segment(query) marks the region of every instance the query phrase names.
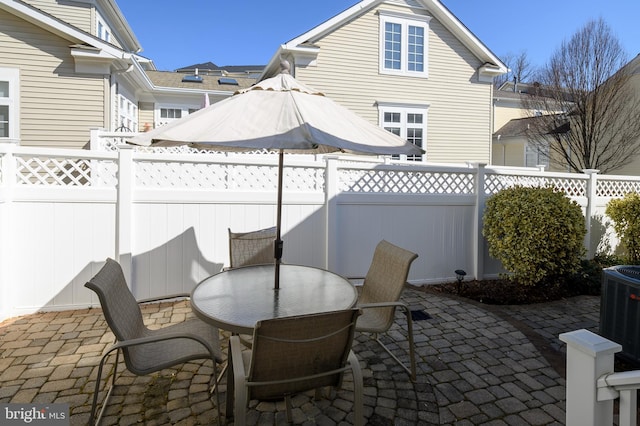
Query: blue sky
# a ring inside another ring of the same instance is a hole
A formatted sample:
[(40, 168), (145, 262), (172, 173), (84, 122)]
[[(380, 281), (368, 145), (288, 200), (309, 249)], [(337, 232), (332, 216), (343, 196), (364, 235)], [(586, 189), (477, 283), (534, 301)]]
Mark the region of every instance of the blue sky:
[[(171, 70), (198, 63), (211, 61), (218, 65), (265, 65), (275, 53), (279, 45), (292, 39), (357, 3), (357, 0), (268, 0), (221, 1), (217, 0), (182, 0), (178, 2), (167, 0), (116, 0), (144, 49), (141, 54), (153, 60), (159, 70)], [(602, 17), (611, 27), (626, 50), (630, 59), (640, 53), (640, 0), (537, 0), (533, 2), (514, 0), (442, 0), (444, 4), (484, 43), (498, 56), (526, 51), (533, 65), (543, 65), (564, 39), (568, 39), (589, 20)]]

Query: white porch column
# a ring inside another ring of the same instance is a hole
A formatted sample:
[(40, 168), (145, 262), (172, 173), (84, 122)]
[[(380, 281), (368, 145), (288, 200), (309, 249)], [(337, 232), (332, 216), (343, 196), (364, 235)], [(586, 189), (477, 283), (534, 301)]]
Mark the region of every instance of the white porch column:
[(566, 389), (566, 426), (601, 426), (613, 424), (613, 400), (597, 402), (597, 381), (602, 375), (614, 372), (614, 355), (622, 350), (622, 346), (587, 330), (582, 329), (566, 333), (560, 334), (559, 339), (567, 344)]

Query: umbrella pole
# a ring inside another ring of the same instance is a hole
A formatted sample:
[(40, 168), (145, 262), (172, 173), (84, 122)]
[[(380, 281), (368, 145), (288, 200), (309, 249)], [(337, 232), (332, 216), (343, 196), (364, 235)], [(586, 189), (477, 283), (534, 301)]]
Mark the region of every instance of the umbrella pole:
[(275, 271), (275, 275), (274, 279), (275, 283), (275, 289), (279, 289), (280, 273), (280, 265), (283, 252), (283, 242), (281, 238), (282, 207), (283, 177), (283, 172), (284, 152), (281, 148), (279, 152), (278, 175), (278, 184), (277, 207), (276, 239), (274, 243)]

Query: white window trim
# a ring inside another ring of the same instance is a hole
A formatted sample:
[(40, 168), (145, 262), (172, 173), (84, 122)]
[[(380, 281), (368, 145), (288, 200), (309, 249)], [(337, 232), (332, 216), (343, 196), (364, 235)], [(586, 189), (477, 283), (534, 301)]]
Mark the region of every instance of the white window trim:
[(122, 93), (117, 95), (117, 124), (116, 128), (119, 129), (126, 130), (134, 132), (138, 131), (139, 126), (138, 123), (138, 107), (136, 103), (123, 94)]
[(19, 121), (20, 113), (20, 73), (18, 68), (4, 68), (0, 67), (0, 80), (9, 82), (9, 98), (0, 98), (0, 105), (7, 105), (9, 108), (9, 115), (8, 119), (9, 123), (9, 137), (0, 137), (1, 142), (19, 143), (20, 139), (20, 125)]
[(177, 118), (173, 118), (169, 119), (161, 117), (161, 109), (174, 109), (181, 110), (181, 119), (189, 115), (189, 110), (197, 110), (201, 108), (201, 105), (189, 104), (157, 104), (154, 111), (154, 115), (155, 127), (157, 127), (168, 124), (172, 121), (177, 120)]
[[(397, 75), (428, 78), (429, 60), (429, 23), (432, 18), (429, 16), (404, 14), (399, 12), (379, 10), (379, 74)], [(402, 53), (401, 62), (401, 70), (394, 70), (385, 68), (385, 26), (387, 22), (400, 24), (402, 27), (402, 35), (401, 48)], [(408, 71), (408, 26), (415, 26), (424, 28), (424, 69), (422, 72)]]
[[(422, 144), (421, 148), (425, 151), (421, 158), (421, 162), (426, 162), (427, 160), (426, 152), (427, 140), (427, 128), (429, 104), (424, 104), (397, 102), (376, 102), (379, 114), (379, 126), (383, 128), (385, 127), (384, 116), (385, 113), (401, 113), (402, 118), (399, 126), (400, 128), (400, 135), (403, 139), (407, 140), (407, 125), (406, 118), (409, 113), (416, 114), (422, 114), (423, 118), (422, 126), (410, 126), (413, 127), (422, 127)], [(403, 155), (399, 157), (402, 161), (407, 159), (407, 155)]]

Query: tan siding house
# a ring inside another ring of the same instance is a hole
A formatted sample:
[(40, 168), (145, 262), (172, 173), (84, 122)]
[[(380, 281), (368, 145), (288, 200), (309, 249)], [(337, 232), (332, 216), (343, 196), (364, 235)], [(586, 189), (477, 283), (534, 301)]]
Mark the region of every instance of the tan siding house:
[[(121, 42), (126, 43), (127, 51), (138, 50), (139, 46), (132, 33), (119, 35), (108, 31), (102, 32), (106, 39), (101, 39), (96, 32), (98, 16), (104, 30), (120, 19), (114, 2), (100, 0), (95, 2), (62, 2), (50, 0), (16, 1), (12, 0), (0, 0), (0, 84), (8, 89), (0, 100), (0, 115), (8, 118), (8, 123), (0, 128), (0, 142), (8, 142), (28, 146), (41, 146), (67, 148), (82, 148), (88, 145), (90, 128), (111, 129), (118, 112), (112, 109), (116, 102), (118, 85), (134, 80), (134, 75), (125, 75), (124, 70), (137, 68), (133, 74), (143, 75), (144, 58), (126, 52), (117, 45)], [(98, 12), (97, 7), (102, 7), (105, 12)]]
[[(286, 58), (293, 66), (292, 72), (298, 80), (318, 90), (367, 119), (421, 145), (427, 151), (420, 161), (459, 163), (468, 161), (489, 163), (491, 159), (492, 105), (492, 77), (506, 71), (506, 67), (438, 1), (380, 1), (364, 0), (317, 27), (287, 43), (274, 55), (263, 76), (271, 76), (279, 72), (280, 57)], [(387, 34), (417, 31), (424, 55), (416, 66), (406, 62), (390, 67), (381, 58), (386, 54), (381, 47)]]
[(58, 0), (32, 0), (26, 2), (33, 6), (77, 28), (89, 33), (92, 33), (92, 8), (90, 4), (78, 2), (77, 3), (61, 2)]
[(19, 70), (20, 82), (20, 96), (19, 139), (26, 145), (38, 146), (83, 147), (88, 141), (87, 128), (92, 127), (103, 127), (105, 123), (104, 99), (108, 89), (108, 80), (102, 75), (76, 73), (74, 60), (69, 47), (70, 41), (0, 9), (0, 21), (2, 25), (0, 32), (0, 67), (5, 69), (10, 68)]
[[(321, 91), (365, 118), (423, 147), (427, 154), (409, 160), (457, 163), (468, 161), (489, 163), (491, 159), (492, 108), (491, 104), (493, 76), (506, 72), (506, 66), (437, 0), (363, 0), (335, 17), (285, 44), (278, 50), (260, 77), (265, 78), (278, 73), (281, 56), (289, 60), (296, 78)], [(0, 87), (8, 83), (10, 98), (0, 100), (0, 115), (8, 110), (9, 126), (0, 126), (0, 141), (23, 145), (86, 148), (91, 128), (140, 131), (161, 125), (200, 109), (204, 104), (205, 94), (213, 104), (256, 82), (242, 73), (231, 75), (222, 70), (206, 70), (196, 82), (184, 80), (185, 73), (158, 71), (151, 60), (139, 55), (141, 47), (114, 0), (81, 0), (66, 2), (55, 0), (0, 0)], [(397, 52), (384, 51), (385, 37), (398, 37)], [(417, 55), (407, 58), (408, 33), (412, 34)], [(184, 71), (197, 73), (197, 65)]]
[(55, 0), (0, 0), (0, 142), (20, 144), (26, 146), (41, 146), (65, 148), (87, 148), (92, 128), (139, 131), (164, 123), (163, 114), (173, 117), (202, 108), (205, 92), (213, 102), (228, 97), (237, 89), (251, 85), (256, 80), (238, 78), (238, 86), (221, 85), (216, 77), (206, 77), (202, 83), (183, 83), (181, 73), (158, 73), (152, 61), (132, 52), (140, 51), (141, 47), (114, 0), (105, 0), (62, 2)]

